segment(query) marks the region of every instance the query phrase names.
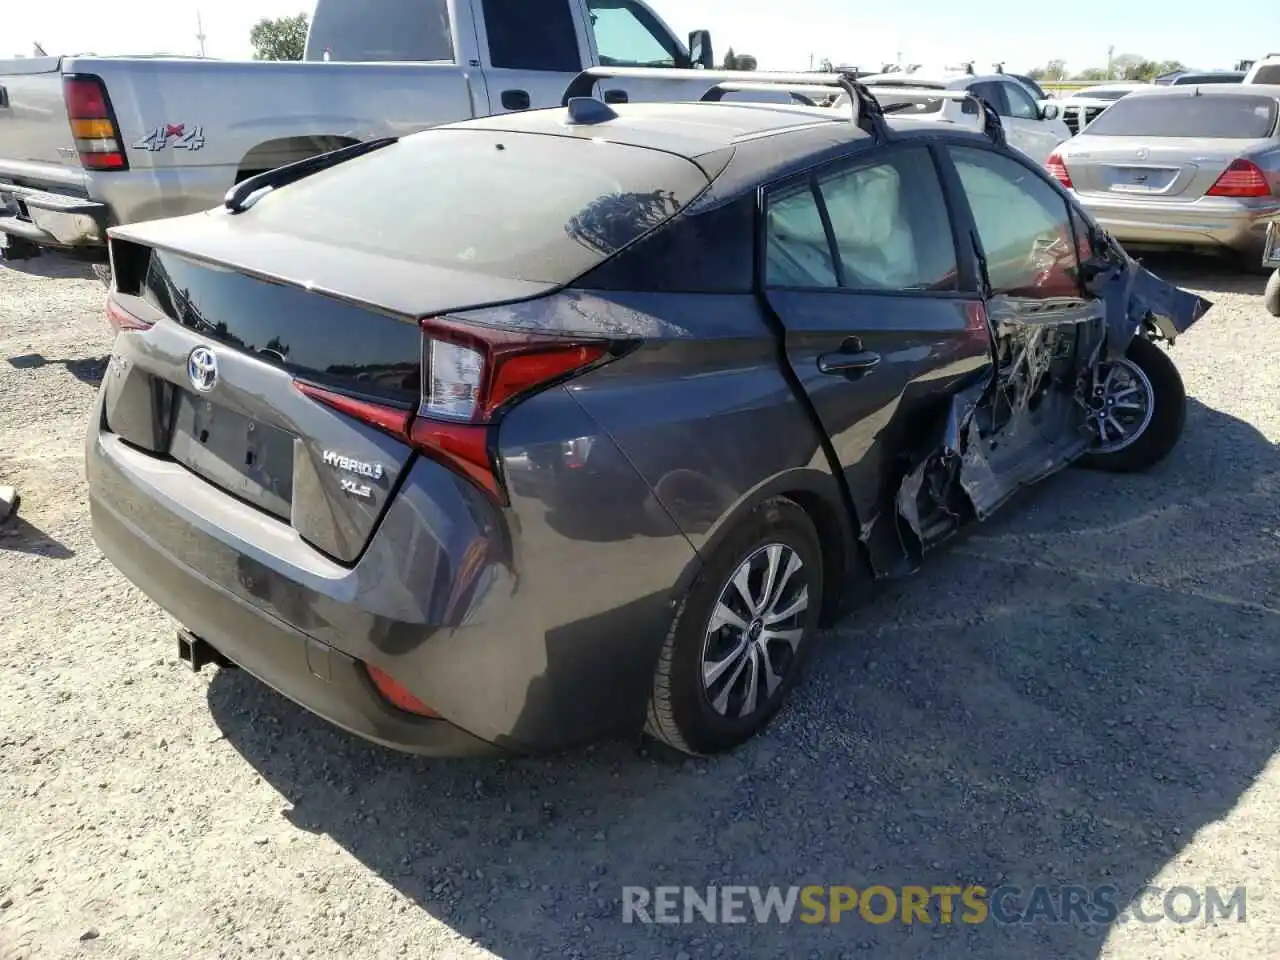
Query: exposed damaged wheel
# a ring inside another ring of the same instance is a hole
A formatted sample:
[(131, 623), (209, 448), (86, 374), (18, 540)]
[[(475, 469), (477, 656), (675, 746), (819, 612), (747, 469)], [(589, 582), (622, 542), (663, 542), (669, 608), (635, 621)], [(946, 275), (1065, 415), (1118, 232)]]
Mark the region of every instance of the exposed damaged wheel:
[(818, 536), (808, 515), (791, 500), (777, 498), (760, 506), (716, 550), (687, 593), (662, 650), (654, 680), (645, 729), (650, 736), (682, 752), (697, 755), (725, 751), (742, 743), (763, 727), (777, 711), (795, 681), (815, 630), (822, 603), (822, 557)]
[(1272, 272), (1267, 284), (1264, 295), (1264, 304), (1268, 312), (1275, 317), (1280, 317), (1280, 268)]
[(1146, 469), (1166, 457), (1179, 440), (1185, 423), (1186, 409), (1185, 389), (1179, 371), (1166, 352), (1154, 343), (1141, 337), (1134, 337), (1123, 359), (1099, 363), (1085, 392), (1084, 400), (1089, 409), (1088, 421), (1095, 435), (1095, 448), (1082, 459), (1084, 466), (1118, 472), (1131, 472)]

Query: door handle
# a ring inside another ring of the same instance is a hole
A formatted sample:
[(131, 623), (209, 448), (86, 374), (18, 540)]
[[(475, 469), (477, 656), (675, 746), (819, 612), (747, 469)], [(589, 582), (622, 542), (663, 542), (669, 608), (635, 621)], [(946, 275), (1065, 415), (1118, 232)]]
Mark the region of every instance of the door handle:
[(629, 102), (629, 96), (626, 90), (615, 89), (605, 91), (604, 96), (604, 102), (612, 104)]
[(500, 98), (502, 107), (507, 110), (516, 111), (529, 109), (531, 105), (531, 99), (530, 95), (527, 91), (518, 89), (503, 90)]
[(881, 356), (877, 353), (868, 351), (849, 353), (841, 352), (825, 354), (819, 357), (817, 363), (821, 374), (840, 375), (853, 378), (867, 374), (880, 364)]

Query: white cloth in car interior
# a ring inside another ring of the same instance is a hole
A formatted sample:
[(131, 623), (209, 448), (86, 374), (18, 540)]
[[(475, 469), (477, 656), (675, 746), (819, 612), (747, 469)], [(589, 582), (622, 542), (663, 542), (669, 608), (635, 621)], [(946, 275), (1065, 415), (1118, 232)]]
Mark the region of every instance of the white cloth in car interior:
[(901, 209), (902, 181), (896, 168), (885, 163), (871, 167), (843, 173), (823, 183), (822, 191), (831, 219), (845, 269), (847, 285), (873, 289), (898, 289), (912, 287), (919, 280), (911, 228)]

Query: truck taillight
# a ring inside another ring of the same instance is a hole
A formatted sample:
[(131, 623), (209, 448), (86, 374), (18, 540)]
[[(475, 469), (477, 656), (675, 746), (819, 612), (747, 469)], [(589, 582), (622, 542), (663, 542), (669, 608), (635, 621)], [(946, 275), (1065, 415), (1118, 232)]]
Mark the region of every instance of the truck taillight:
[(433, 318), (423, 321), (423, 392), (416, 411), (354, 397), (298, 379), (294, 386), (314, 400), (398, 438), (421, 453), (459, 472), (499, 502), (506, 501), (490, 449), (494, 426), (504, 410), (522, 398), (570, 378), (615, 356), (615, 347), (611, 342), (530, 334), (472, 326), (445, 319)]
[(1046, 168), (1050, 175), (1062, 186), (1067, 189), (1073, 189), (1073, 183), (1063, 157), (1055, 150), (1046, 161)]
[(128, 169), (128, 161), (122, 146), (119, 129), (105, 85), (99, 77), (88, 75), (69, 75), (63, 79), (64, 98), (78, 155), (83, 166), (89, 170), (115, 171)]
[(1257, 165), (1248, 160), (1241, 158), (1233, 161), (1207, 192), (1207, 196), (1242, 198), (1259, 198), (1272, 196), (1272, 190), (1265, 174)]

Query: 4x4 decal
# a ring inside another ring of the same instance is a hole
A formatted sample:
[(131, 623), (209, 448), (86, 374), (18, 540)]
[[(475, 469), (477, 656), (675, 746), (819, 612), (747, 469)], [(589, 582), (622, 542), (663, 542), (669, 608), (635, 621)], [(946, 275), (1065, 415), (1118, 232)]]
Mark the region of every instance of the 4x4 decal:
[(144, 137), (133, 144), (133, 148), (157, 153), (168, 147), (193, 151), (202, 149), (206, 142), (202, 125), (197, 125), (189, 127), (185, 124), (164, 124), (153, 129)]

